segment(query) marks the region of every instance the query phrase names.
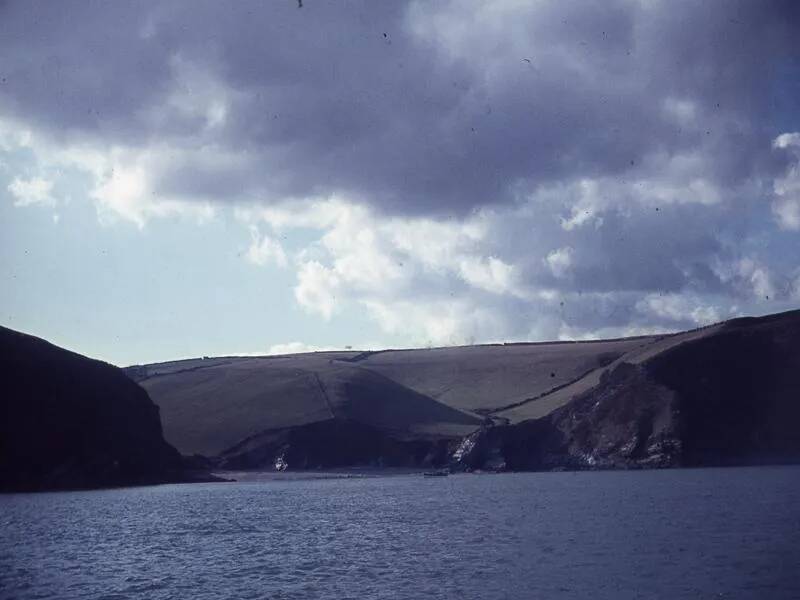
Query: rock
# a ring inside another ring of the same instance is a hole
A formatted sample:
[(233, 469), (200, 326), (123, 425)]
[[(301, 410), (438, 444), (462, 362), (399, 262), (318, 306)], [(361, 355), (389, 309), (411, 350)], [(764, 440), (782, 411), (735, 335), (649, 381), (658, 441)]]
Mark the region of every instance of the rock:
[(599, 383), (544, 417), (510, 425), (484, 428), (464, 439), (453, 461), (473, 469), (504, 461), (508, 470), (661, 468), (680, 466), (704, 466), (800, 463), (800, 376), (800, 310), (761, 318), (738, 319), (725, 323), (709, 335), (697, 336), (637, 362), (620, 361), (600, 376)]
[(28, 491), (87, 488), (156, 483), (186, 480), (188, 474), (177, 451), (163, 439), (158, 410), (144, 390), (134, 383), (117, 367), (56, 347), (43, 340), (5, 328), (0, 330), (0, 491)]

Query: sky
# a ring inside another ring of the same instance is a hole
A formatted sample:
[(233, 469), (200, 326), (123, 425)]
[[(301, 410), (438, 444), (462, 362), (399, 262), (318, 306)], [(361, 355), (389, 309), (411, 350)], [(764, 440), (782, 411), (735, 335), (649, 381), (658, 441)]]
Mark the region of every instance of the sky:
[(800, 4), (790, 0), (393, 2), (249, 1), (236, 2), (33, 2), (0, 1), (0, 324), (119, 365), (210, 355), (275, 353), (323, 349), (443, 346), (485, 342), (613, 337), (693, 328), (736, 316), (765, 314), (800, 307)]

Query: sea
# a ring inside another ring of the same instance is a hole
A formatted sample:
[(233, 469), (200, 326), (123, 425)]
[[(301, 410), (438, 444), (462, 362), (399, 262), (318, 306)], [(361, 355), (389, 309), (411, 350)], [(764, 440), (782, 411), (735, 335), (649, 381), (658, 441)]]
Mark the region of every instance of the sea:
[(221, 598), (308, 599), (474, 598), (479, 599), (800, 599), (800, 468), (789, 466), (686, 470), (455, 475), (429, 478), (418, 474), (366, 477), (302, 476), (231, 483), (168, 485), (95, 491), (0, 495), (0, 598), (109, 599), (202, 599)]

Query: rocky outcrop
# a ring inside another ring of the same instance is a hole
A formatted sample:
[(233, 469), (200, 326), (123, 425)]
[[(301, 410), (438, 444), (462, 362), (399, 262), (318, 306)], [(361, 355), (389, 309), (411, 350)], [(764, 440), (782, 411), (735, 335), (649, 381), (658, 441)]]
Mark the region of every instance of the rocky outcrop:
[(638, 362), (622, 361), (601, 375), (599, 384), (543, 418), (515, 424), (485, 427), (466, 438), (453, 458), (453, 468), (527, 470), (635, 468), (800, 463), (800, 376), (800, 311), (756, 319), (735, 319), (710, 335), (693, 338)]
[[(675, 393), (651, 380), (641, 366), (623, 363), (603, 375), (598, 386), (544, 418), (511, 425), (489, 428), (486, 432), (482, 456), (491, 455), (492, 449), (502, 457), (508, 470), (593, 469), (664, 467), (680, 465), (682, 458), (682, 444)], [(478, 469), (487, 467), (479, 459)]]
[[(541, 405), (545, 400), (588, 372), (603, 368), (626, 353), (649, 343), (654, 337), (594, 342), (493, 345), (375, 352), (323, 352), (281, 356), (204, 358), (130, 367), (125, 371), (145, 388), (161, 410), (166, 439), (183, 453), (216, 456), (263, 432), (297, 428), (332, 419), (355, 422), (385, 432), (389, 438), (448, 439), (464, 437), (479, 428), (489, 413), (513, 408), (522, 403)], [(493, 414), (491, 419), (499, 421), (503, 418)]]
[(646, 364), (648, 375), (660, 384), (674, 391), (679, 412), (679, 433), (682, 444), (682, 465), (728, 465), (800, 462), (800, 310), (766, 317), (738, 319), (728, 322), (718, 333), (675, 348), (655, 357)]
[(206, 358), (130, 368), (129, 373), (141, 382), (161, 408), (167, 438), (186, 454), (204, 454), (228, 468), (327, 468), (358, 465), (440, 467), (446, 465), (455, 470), (529, 470), (639, 468), (800, 462), (800, 438), (797, 427), (800, 409), (800, 310), (761, 318), (738, 319), (682, 333), (593, 342), (525, 344), (372, 352), (336, 352), (270, 357)]
[(314, 470), (358, 466), (378, 468), (389, 467), (425, 468), (446, 466), (459, 442), (457, 437), (438, 437), (410, 436), (401, 432), (392, 432), (349, 420), (332, 419), (296, 427), (264, 431), (221, 453), (215, 460), (220, 469), (237, 469)]
[(178, 452), (163, 439), (158, 409), (143, 389), (134, 383), (119, 368), (59, 348), (43, 340), (4, 328), (0, 330), (0, 491), (27, 491), (86, 488), (155, 483), (186, 480), (188, 472)]

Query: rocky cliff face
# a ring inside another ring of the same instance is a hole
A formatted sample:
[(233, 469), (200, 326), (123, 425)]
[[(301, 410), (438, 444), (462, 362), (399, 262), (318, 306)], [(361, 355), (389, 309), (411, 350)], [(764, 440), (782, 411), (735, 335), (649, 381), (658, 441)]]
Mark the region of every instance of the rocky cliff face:
[[(374, 352), (327, 352), (265, 357), (218, 357), (130, 367), (125, 371), (145, 388), (160, 408), (166, 439), (184, 454), (231, 457), (245, 447), (252, 458), (256, 441), (286, 436), (308, 440), (303, 431), (321, 431), (333, 445), (325, 457), (331, 460), (340, 454), (336, 435), (348, 428), (363, 435), (365, 452), (358, 453), (359, 460), (369, 463), (399, 460), (395, 449), (456, 442), (480, 427), (489, 414), (510, 410), (530, 419), (528, 408), (534, 405), (537, 411), (557, 391), (651, 341), (651, 337), (611, 341), (494, 345)], [(380, 447), (394, 450), (369, 455), (367, 440), (378, 433), (385, 439)], [(300, 464), (316, 462), (310, 457), (300, 459)], [(341, 443), (343, 449), (352, 441), (345, 437)]]
[(655, 357), (646, 365), (649, 377), (674, 391), (678, 413), (678, 432), (683, 444), (682, 465), (779, 463), (800, 462), (800, 311), (759, 318), (738, 319), (727, 323), (718, 333), (679, 347)]
[(134, 383), (118, 368), (59, 348), (40, 339), (0, 327), (0, 491), (86, 488), (176, 481), (184, 478), (179, 453), (163, 439), (158, 410), (144, 390)]
[(800, 462), (800, 346), (800, 311), (756, 319), (734, 319), (706, 335), (695, 336), (649, 356), (622, 360), (601, 375), (598, 384), (545, 417), (512, 425), (488, 426), (473, 434), (461, 453), (453, 457), (453, 467), (462, 469), (495, 468), (526, 470), (734, 465)]
[(128, 369), (161, 407), (167, 439), (186, 454), (204, 454), (223, 467), (308, 469), (359, 465), (434, 467), (448, 465), (455, 469), (523, 470), (625, 468), (800, 462), (800, 439), (797, 427), (800, 407), (800, 310), (761, 318), (738, 319), (689, 332), (594, 342), (560, 342), (372, 352), (339, 352), (269, 357), (233, 357), (187, 360)]
[(434, 436), (411, 436), (398, 432), (392, 432), (350, 420), (331, 419), (296, 427), (267, 431), (252, 437), (227, 450), (215, 458), (215, 463), (222, 469), (270, 469), (315, 470), (356, 466), (379, 468), (389, 467), (426, 468), (446, 466), (459, 443), (459, 438)]

